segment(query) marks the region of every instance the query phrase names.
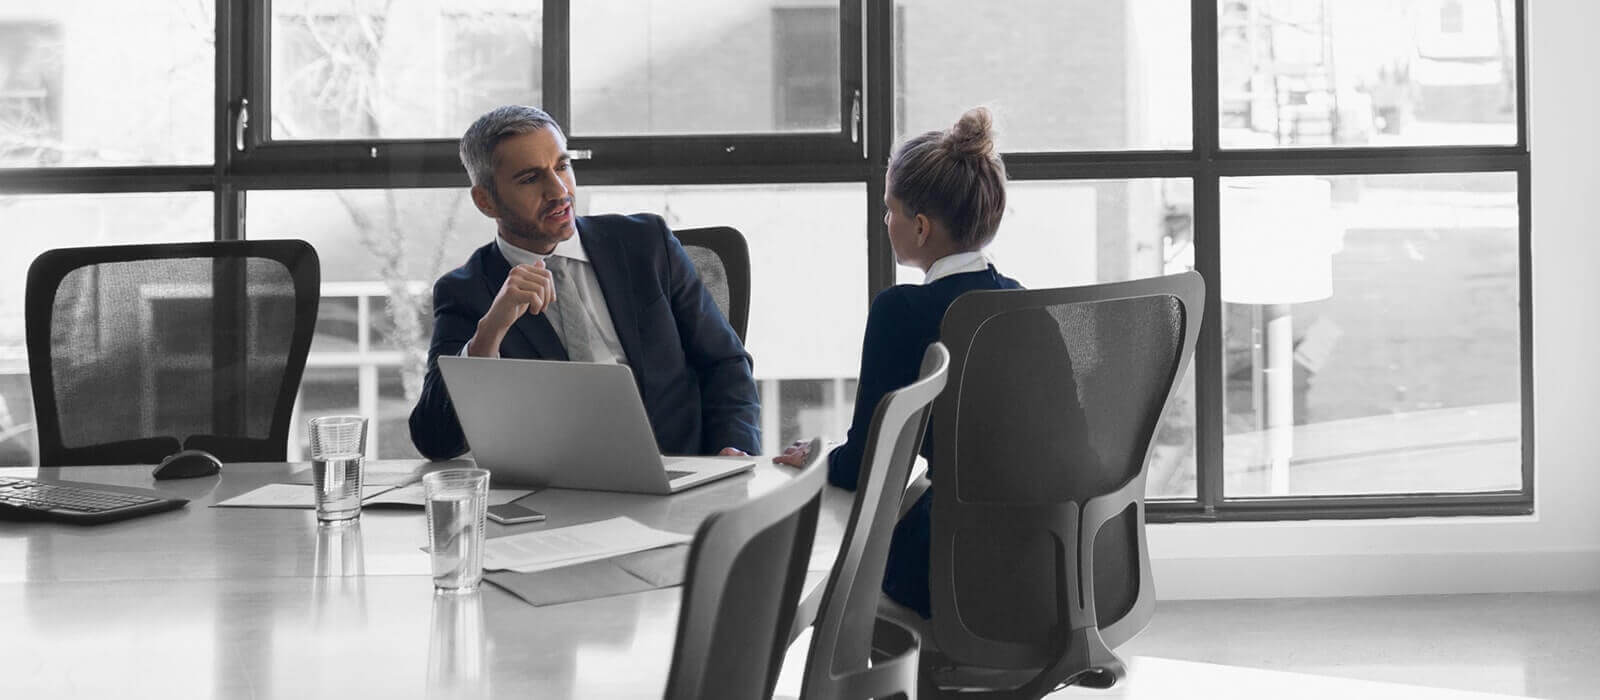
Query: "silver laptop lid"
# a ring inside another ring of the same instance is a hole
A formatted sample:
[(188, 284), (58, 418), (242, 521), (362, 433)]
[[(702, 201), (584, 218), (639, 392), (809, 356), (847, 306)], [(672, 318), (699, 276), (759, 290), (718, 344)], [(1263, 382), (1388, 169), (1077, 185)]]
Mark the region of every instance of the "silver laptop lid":
[(557, 487), (664, 494), (670, 492), (660, 455), (630, 369), (616, 364), (439, 356), (438, 361), (448, 391), (476, 462), (492, 472), (494, 486)]

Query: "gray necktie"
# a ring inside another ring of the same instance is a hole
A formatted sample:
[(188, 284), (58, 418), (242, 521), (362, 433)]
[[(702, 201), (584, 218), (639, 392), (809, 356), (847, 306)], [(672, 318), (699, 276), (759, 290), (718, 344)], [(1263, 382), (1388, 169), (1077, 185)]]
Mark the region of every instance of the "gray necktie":
[(551, 255), (545, 259), (546, 268), (551, 272), (556, 288), (555, 304), (563, 343), (571, 361), (593, 362), (595, 358), (594, 344), (599, 342), (579, 288), (572, 278), (570, 265), (578, 264), (559, 256)]

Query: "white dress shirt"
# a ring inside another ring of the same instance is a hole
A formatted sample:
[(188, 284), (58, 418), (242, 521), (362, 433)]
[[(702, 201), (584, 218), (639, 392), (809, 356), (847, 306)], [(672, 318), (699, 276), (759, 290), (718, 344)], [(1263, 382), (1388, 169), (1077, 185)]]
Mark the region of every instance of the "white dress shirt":
[[(602, 291), (581, 242), (581, 233), (575, 232), (572, 237), (559, 243), (550, 254), (564, 258), (564, 270), (573, 286), (580, 291), (581, 307), (588, 315), (602, 342), (592, 348), (596, 362), (628, 364)], [(548, 257), (516, 246), (497, 235), (495, 239), (497, 246), (512, 267), (522, 264), (531, 265)], [(543, 312), (560, 339), (562, 331), (557, 304), (552, 303)], [(562, 305), (572, 301), (563, 299)], [(567, 339), (561, 338), (564, 345)]]
[(981, 271), (986, 270), (991, 263), (982, 251), (970, 251), (948, 255), (937, 260), (928, 269), (923, 284), (929, 284), (942, 278), (957, 274)]

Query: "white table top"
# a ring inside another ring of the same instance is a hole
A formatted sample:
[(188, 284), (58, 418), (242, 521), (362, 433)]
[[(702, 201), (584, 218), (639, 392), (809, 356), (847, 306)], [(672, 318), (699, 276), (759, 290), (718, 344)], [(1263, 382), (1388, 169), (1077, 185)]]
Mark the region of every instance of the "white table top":
[[(356, 528), (318, 528), (312, 510), (213, 508), (209, 504), (288, 477), (306, 464), (229, 464), (221, 477), (155, 483), (146, 467), (14, 468), (0, 473), (149, 488), (193, 500), (184, 510), (91, 527), (46, 523), (0, 523), (0, 697), (310, 698), (315, 697), (460, 697), (617, 698), (660, 697), (672, 652), (680, 587), (546, 607), (533, 607), (488, 584), (466, 599), (436, 598), (432, 591), (422, 510), (366, 510)], [(789, 470), (762, 462), (754, 471), (667, 497), (555, 490), (538, 493), (524, 501), (549, 515), (547, 522), (507, 527), (489, 523), (489, 537), (623, 515), (652, 526), (691, 534), (705, 515), (766, 491), (788, 479)], [(836, 547), (851, 495), (830, 489), (818, 531), (817, 569), (826, 568)], [(372, 462), (368, 472), (423, 469), (425, 462)]]
[[(288, 477), (306, 464), (227, 464), (223, 476), (155, 483), (147, 467), (5, 468), (0, 473), (140, 487), (193, 499), (183, 510), (92, 527), (45, 523), (0, 523), (0, 698), (451, 698), (659, 698), (671, 657), (681, 588), (677, 588), (536, 608), (486, 583), (477, 595), (437, 598), (431, 590), (422, 511), (368, 509), (356, 528), (318, 528), (311, 510), (211, 508), (209, 504)], [(1128, 682), (1104, 692), (1070, 687), (1050, 697), (1169, 698), (1483, 698), (1487, 695), (1136, 656)], [(488, 527), (491, 537), (626, 514), (650, 526), (688, 533), (709, 513), (771, 489), (791, 473), (764, 460), (753, 472), (667, 497), (551, 490), (525, 500), (550, 516), (544, 523)], [(829, 568), (853, 495), (830, 487), (826, 492), (811, 569)], [(369, 473), (420, 470), (427, 462), (370, 462)], [(787, 666), (779, 692), (798, 692), (798, 674)], [(803, 663), (804, 647), (797, 644), (789, 659)]]

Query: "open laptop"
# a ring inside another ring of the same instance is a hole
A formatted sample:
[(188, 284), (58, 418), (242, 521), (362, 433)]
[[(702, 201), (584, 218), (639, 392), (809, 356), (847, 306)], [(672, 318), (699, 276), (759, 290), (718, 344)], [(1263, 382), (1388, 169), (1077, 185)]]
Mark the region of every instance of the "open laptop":
[(478, 465), (491, 471), (494, 486), (550, 487), (655, 494), (668, 494), (752, 469), (756, 464), (750, 457), (664, 457), (660, 455), (630, 369), (616, 364), (439, 356), (438, 363), (453, 405)]

